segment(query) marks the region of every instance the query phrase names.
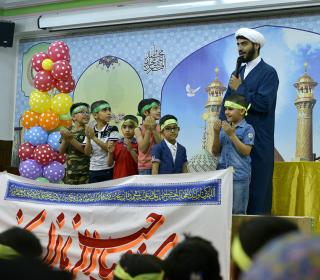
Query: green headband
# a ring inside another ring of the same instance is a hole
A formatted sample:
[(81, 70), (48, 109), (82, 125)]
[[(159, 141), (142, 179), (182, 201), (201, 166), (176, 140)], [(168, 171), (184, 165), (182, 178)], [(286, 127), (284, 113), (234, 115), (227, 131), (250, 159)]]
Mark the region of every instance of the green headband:
[(114, 272), (114, 276), (115, 276), (120, 279), (125, 280), (163, 280), (164, 276), (164, 271), (162, 271), (158, 273), (151, 273), (141, 274), (134, 277), (133, 277), (124, 270), (120, 264), (118, 264), (115, 269)]
[(104, 109), (109, 108), (107, 109), (111, 109), (110, 105), (108, 103), (104, 103), (98, 106), (92, 110), (92, 113), (97, 113)]
[(138, 127), (139, 124), (133, 120), (131, 119), (127, 119), (123, 121), (122, 121), (120, 125), (121, 128), (124, 124), (128, 124), (131, 123), (136, 127)]
[(10, 247), (2, 244), (0, 244), (0, 259), (10, 259), (20, 256), (20, 254), (16, 251)]
[(71, 113), (72, 115), (80, 112), (84, 110), (88, 110), (89, 109), (88, 106), (82, 105), (79, 106), (73, 109)]
[(231, 252), (232, 258), (233, 260), (242, 271), (247, 271), (250, 267), (252, 262), (251, 259), (246, 253), (243, 249), (243, 248), (240, 241), (239, 236), (236, 236), (233, 241), (232, 244)]
[(178, 127), (178, 122), (174, 119), (170, 119), (166, 120), (161, 126), (160, 128), (161, 132), (167, 125), (173, 124), (177, 124)]
[(247, 108), (241, 105), (231, 101), (226, 100), (228, 101), (225, 101), (224, 106), (225, 107), (237, 109), (241, 110), (245, 110), (245, 116), (249, 115), (248, 114), (248, 110), (250, 109), (251, 105), (250, 103)]
[(156, 102), (152, 102), (151, 104), (148, 104), (144, 106), (143, 107), (140, 111), (138, 115), (142, 116), (143, 115), (145, 111), (149, 110), (153, 107), (159, 106), (160, 105)]

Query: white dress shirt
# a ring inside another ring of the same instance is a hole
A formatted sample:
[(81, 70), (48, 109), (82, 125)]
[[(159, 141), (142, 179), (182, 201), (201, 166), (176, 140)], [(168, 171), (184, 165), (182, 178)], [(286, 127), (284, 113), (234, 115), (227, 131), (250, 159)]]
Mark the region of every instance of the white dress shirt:
[(169, 142), (165, 139), (164, 140), (168, 147), (171, 153), (173, 158), (173, 162), (175, 162), (177, 151), (177, 143), (176, 141), (174, 145)]
[(248, 62), (249, 63), (246, 63), (244, 74), (244, 80), (250, 72), (255, 68), (253, 67), (256, 67), (261, 60), (261, 57), (259, 56), (253, 60)]

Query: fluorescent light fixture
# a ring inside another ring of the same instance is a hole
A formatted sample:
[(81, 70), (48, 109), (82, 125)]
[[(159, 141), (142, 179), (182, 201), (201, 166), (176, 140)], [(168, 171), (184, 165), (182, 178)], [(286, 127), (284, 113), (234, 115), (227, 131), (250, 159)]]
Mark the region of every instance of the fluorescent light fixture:
[(198, 7), (212, 5), (216, 4), (216, 1), (196, 1), (198, 2), (194, 2), (186, 3), (188, 2), (182, 3), (173, 4), (161, 5), (157, 6), (157, 8), (183, 8)]
[(301, 0), (297, 1), (287, 0), (232, 0), (192, 1), (171, 1), (165, 2), (162, 0), (156, 0), (154, 1), (147, 1), (143, 3), (131, 3), (124, 5), (116, 5), (100, 6), (96, 8), (86, 8), (85, 10), (73, 11), (64, 11), (56, 13), (52, 13), (40, 16), (38, 20), (38, 28), (56, 31), (54, 30), (64, 30), (104, 26), (139, 23), (144, 22), (153, 22), (169, 20), (194, 18), (214, 16), (222, 16), (242, 14), (253, 12), (266, 12), (274, 10), (281, 10), (295, 8), (320, 7), (320, 0)]

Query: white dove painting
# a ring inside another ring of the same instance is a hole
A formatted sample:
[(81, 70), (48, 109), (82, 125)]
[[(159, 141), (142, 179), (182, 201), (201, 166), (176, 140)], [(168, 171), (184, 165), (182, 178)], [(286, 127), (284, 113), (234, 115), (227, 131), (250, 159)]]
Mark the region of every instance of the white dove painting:
[(188, 85), (187, 83), (186, 88), (186, 93), (188, 97), (192, 97), (196, 95), (195, 94), (199, 91), (201, 87), (197, 87), (196, 89), (192, 89), (189, 83)]

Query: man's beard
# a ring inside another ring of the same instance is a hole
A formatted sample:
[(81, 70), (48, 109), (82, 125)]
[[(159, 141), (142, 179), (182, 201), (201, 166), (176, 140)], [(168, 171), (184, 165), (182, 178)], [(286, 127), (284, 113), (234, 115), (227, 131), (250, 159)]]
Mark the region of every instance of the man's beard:
[(243, 56), (243, 62), (247, 63), (248, 62), (252, 61), (254, 58), (255, 54), (255, 50), (253, 46), (252, 47), (248, 52), (246, 57)]

